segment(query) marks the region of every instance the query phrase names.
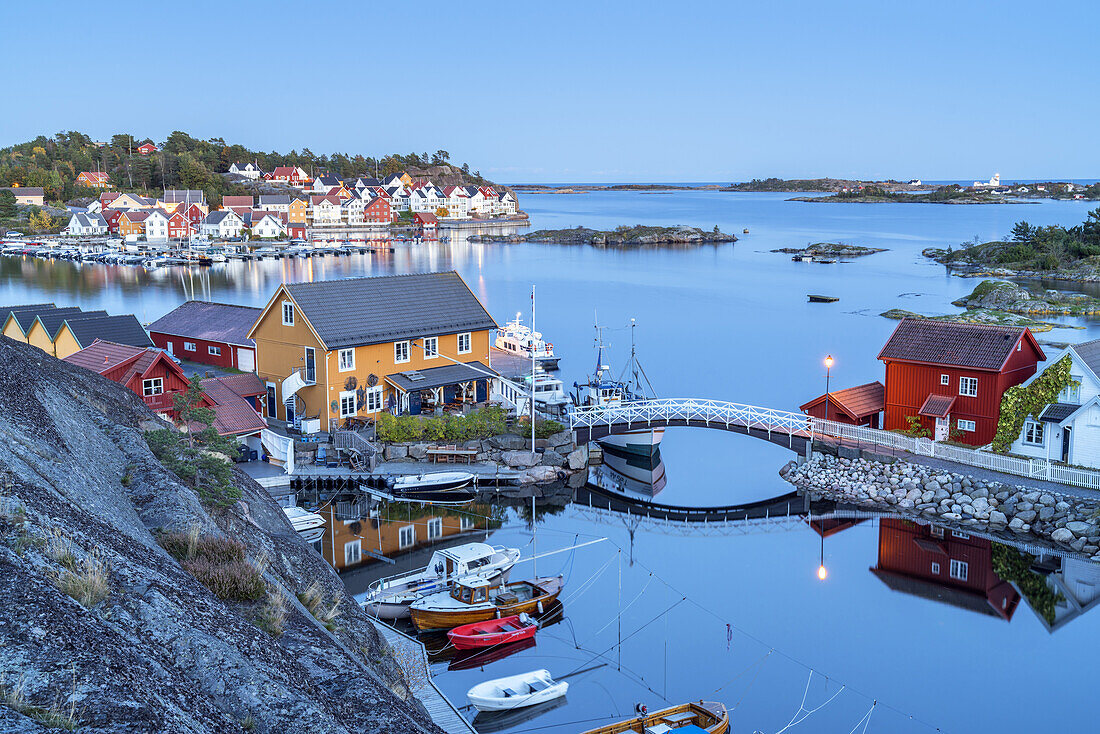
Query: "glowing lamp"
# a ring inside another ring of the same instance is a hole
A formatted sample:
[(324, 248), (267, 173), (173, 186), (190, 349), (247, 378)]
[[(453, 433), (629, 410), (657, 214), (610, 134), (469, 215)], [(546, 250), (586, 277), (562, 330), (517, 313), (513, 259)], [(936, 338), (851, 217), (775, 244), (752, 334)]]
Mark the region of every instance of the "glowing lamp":
[(831, 368), (833, 364), (834, 361), (831, 355), (827, 355), (824, 361), (824, 363), (827, 368)]
[(817, 574), (819, 580), (825, 580), (827, 576), (827, 570), (824, 565), (820, 565)]

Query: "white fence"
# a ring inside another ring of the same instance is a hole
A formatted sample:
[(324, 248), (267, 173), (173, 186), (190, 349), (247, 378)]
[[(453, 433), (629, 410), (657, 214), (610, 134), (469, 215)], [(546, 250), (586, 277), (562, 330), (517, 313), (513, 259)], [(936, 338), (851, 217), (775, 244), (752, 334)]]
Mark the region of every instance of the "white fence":
[(982, 450), (955, 446), (885, 430), (850, 425), (811, 417), (804, 414), (728, 402), (687, 398), (665, 398), (630, 402), (609, 406), (585, 406), (571, 410), (569, 416), (571, 429), (604, 428), (619, 426), (665, 425), (681, 421), (723, 429), (743, 428), (804, 438), (836, 438), (853, 441), (867, 448), (887, 448), (1010, 474), (1074, 486), (1100, 490), (1100, 471), (1070, 467), (1045, 460), (1006, 456)]

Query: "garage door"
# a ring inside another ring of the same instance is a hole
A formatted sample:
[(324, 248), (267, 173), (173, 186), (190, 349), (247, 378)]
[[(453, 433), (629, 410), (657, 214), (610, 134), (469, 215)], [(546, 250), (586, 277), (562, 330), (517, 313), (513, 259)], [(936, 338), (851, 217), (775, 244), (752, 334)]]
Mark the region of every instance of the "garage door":
[(237, 348), (237, 365), (239, 369), (245, 372), (251, 372), (255, 371), (255, 355), (254, 350), (242, 348)]

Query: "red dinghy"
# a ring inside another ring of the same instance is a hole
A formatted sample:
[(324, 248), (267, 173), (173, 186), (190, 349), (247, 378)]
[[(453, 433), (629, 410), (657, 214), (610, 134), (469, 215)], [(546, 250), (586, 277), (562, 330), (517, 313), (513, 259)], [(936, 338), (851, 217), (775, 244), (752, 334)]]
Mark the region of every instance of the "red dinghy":
[(525, 614), (467, 624), (454, 628), (447, 633), (450, 640), (456, 649), (463, 650), (507, 644), (521, 640), (533, 638), (538, 628), (536, 623)]

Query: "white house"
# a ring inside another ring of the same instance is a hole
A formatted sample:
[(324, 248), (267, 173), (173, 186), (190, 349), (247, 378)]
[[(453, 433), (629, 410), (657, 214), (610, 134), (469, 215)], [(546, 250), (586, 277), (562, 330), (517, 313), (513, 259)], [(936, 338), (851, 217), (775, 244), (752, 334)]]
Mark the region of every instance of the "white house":
[(384, 189), (391, 203), (391, 208), (395, 214), (401, 211), (408, 211), (410, 206), (410, 198), (408, 190), (402, 185), (394, 186), (386, 186)]
[(1052, 633), (1064, 627), (1067, 623), (1100, 606), (1100, 564), (1079, 558), (1061, 557), (1059, 569), (1044, 576), (1047, 585), (1060, 599), (1054, 603), (1054, 621), (1050, 621), (1041, 613), (1033, 608), (1040, 622)]
[(342, 215), (342, 211), (341, 200), (336, 196), (318, 196), (316, 195), (311, 197), (311, 205), (312, 223), (315, 225), (337, 225), (341, 223)]
[(276, 194), (270, 195), (260, 194), (257, 209), (267, 211), (277, 211), (285, 213), (289, 213), (289, 207), (291, 202), (291, 198), (289, 194)]
[(348, 225), (360, 225), (364, 224), (364, 210), (369, 200), (357, 196), (343, 202), (343, 215), (345, 220)]
[(311, 191), (318, 194), (327, 194), (333, 188), (341, 186), (342, 182), (340, 178), (330, 175), (319, 175), (314, 181), (312, 185)]
[(250, 162), (245, 164), (232, 163), (229, 169), (229, 173), (239, 175), (252, 180), (256, 180), (263, 176), (263, 171), (257, 166)]
[(145, 221), (145, 237), (147, 242), (168, 242), (168, 230), (169, 216), (163, 209), (152, 209)]
[(98, 212), (90, 212), (88, 213), (74, 213), (71, 217), (67, 225), (62, 230), (62, 234), (69, 235), (98, 235), (105, 234), (109, 228), (106, 221)]
[(89, 213), (101, 213), (103, 208), (102, 203), (99, 199), (95, 199), (88, 204), (87, 211)]
[(448, 218), (459, 219), (464, 219), (469, 217), (469, 198), (464, 187), (460, 186), (450, 186), (443, 189), (446, 196), (446, 201), (445, 206), (448, 212)]
[[(1016, 454), (1096, 468), (1100, 468), (1100, 339), (1068, 347), (1050, 359), (1049, 365), (1054, 365), (1067, 355), (1071, 358), (1070, 377), (1081, 384), (1068, 386), (1058, 397), (1057, 402), (1050, 403), (1041, 410), (1038, 416), (1027, 416), (1020, 435), (1011, 446), (1010, 451)], [(1027, 387), (1044, 372), (1038, 372), (1022, 384)]]
[(504, 215), (511, 215), (516, 213), (517, 209), (517, 202), (514, 196), (511, 192), (506, 191), (498, 197), (500, 213)]
[(202, 234), (217, 238), (234, 238), (239, 237), (244, 226), (243, 220), (233, 210), (220, 210), (209, 213), (204, 219), (200, 228)]
[(253, 222), (251, 229), (251, 238), (274, 238), (286, 236), (286, 229), (280, 220), (271, 214), (266, 214), (259, 220)]

